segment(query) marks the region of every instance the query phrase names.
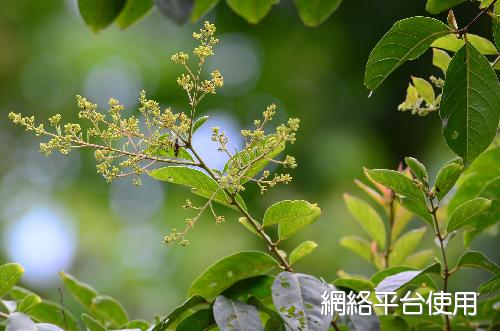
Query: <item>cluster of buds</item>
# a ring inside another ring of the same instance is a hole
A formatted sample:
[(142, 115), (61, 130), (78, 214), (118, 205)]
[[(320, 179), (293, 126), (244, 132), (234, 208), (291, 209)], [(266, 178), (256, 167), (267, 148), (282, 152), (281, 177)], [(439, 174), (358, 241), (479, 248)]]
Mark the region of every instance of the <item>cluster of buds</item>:
[[(426, 116), (430, 113), (438, 110), (441, 100), (442, 94), (440, 94), (431, 101), (426, 101), (420, 94), (417, 89), (414, 85), (410, 83), (407, 89), (406, 99), (398, 106), (398, 110), (403, 112), (410, 111), (412, 115)], [(432, 75), (429, 79), (432, 84), (439, 89), (442, 90), (444, 86), (444, 80), (440, 78), (437, 78)], [(427, 83), (429, 86), (431, 84)]]

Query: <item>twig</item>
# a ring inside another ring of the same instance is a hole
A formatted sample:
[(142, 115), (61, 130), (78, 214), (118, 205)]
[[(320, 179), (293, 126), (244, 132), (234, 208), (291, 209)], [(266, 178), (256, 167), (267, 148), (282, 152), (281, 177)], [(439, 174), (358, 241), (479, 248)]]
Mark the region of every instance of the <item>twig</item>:
[(465, 27), (456, 31), (456, 34), (460, 37), (467, 33), (470, 27), (485, 13), (491, 10), (494, 6), (497, 1), (498, 0), (494, 0), (489, 6), (481, 10)]
[(64, 295), (62, 290), (61, 287), (57, 287), (58, 290), (60, 298), (60, 310), (63, 321), (63, 323), (66, 331), (67, 329), (68, 331), (68, 327), (66, 315), (64, 305)]

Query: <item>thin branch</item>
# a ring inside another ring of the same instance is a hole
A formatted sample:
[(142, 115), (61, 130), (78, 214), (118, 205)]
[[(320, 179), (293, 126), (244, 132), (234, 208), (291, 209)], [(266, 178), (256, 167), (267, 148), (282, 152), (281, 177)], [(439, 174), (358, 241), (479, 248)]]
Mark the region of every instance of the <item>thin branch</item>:
[(468, 33), (469, 28), (484, 14), (489, 11), (492, 10), (497, 0), (494, 0), (489, 6), (481, 10), (465, 27), (456, 31), (457, 35), (460, 37), (465, 34)]

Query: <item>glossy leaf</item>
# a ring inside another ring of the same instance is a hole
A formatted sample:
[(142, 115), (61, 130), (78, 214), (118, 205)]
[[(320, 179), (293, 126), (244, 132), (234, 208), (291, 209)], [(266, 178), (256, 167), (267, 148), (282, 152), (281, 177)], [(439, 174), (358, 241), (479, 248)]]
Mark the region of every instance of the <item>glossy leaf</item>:
[(433, 59), (432, 63), (437, 67), (442, 70), (443, 74), (446, 75), (446, 72), (448, 67), (451, 60), (451, 57), (446, 52), (442, 50), (437, 48), (433, 48)]
[(117, 328), (127, 323), (128, 321), (128, 315), (121, 303), (120, 303), (115, 299), (109, 296), (103, 295), (98, 295), (92, 299), (91, 308), (97, 317), (107, 325)]
[(389, 256), (389, 262), (391, 266), (396, 266), (401, 264), (416, 248), (422, 239), (427, 227), (423, 227), (421, 228), (409, 231), (400, 237), (393, 245), (391, 252)]
[[(196, 21), (207, 14), (211, 10), (219, 3), (219, 0), (195, 0), (191, 15), (191, 19), (194, 23)], [(203, 116), (207, 118), (209, 117), (207, 116)], [(194, 132), (197, 129), (193, 129)]]
[(382, 219), (376, 211), (368, 204), (362, 200), (351, 196), (347, 194), (344, 194), (344, 200), (351, 214), (358, 222), (363, 228), (371, 238), (375, 240), (380, 248), (384, 249), (386, 242), (386, 232), (384, 223)]
[(435, 184), (436, 196), (438, 200), (442, 200), (450, 190), (451, 190), (462, 173), (463, 169), (463, 165), (456, 163), (448, 163), (441, 168), (438, 173)]
[(492, 201), (484, 198), (475, 198), (475, 199), (468, 201), (456, 208), (450, 216), (447, 225), (447, 231), (448, 233), (458, 229), (464, 226), (475, 217), (490, 207)]
[(375, 289), (378, 292), (393, 292), (399, 289), (409, 283), (417, 277), (423, 274), (430, 273), (440, 273), (440, 265), (437, 263), (423, 270), (413, 270), (403, 271), (386, 277), (381, 281), (377, 285)]
[(8, 263), (0, 266), (0, 298), (9, 292), (14, 285), (18, 283), (24, 272), (24, 268), (20, 264), (14, 263)]
[[(193, 133), (197, 131), (209, 118), (209, 116), (204, 116), (200, 117), (194, 122), (193, 127)], [(217, 3), (219, 0), (215, 1), (196, 1), (195, 4), (195, 10), (198, 3), (207, 2), (213, 2)]]
[[(222, 189), (217, 183), (217, 182), (201, 171), (190, 168), (179, 166), (172, 166), (155, 169), (148, 173), (151, 177), (156, 179), (190, 187), (193, 193), (209, 199), (213, 197), (214, 201), (227, 206), (236, 210), (236, 207), (230, 204), (228, 198)], [(243, 200), (238, 195), (237, 200), (244, 206)]]
[(471, 268), (475, 268), (482, 269), (489, 272), (493, 274), (498, 274), (500, 271), (500, 267), (494, 262), (488, 259), (483, 253), (476, 251), (467, 251), (460, 257), (455, 267), (455, 270), (468, 267)]
[(386, 78), (406, 61), (415, 59), (422, 55), (435, 40), (445, 35), (450, 33), (449, 28), (443, 23), (435, 19), (423, 17), (412, 17), (396, 22), (394, 26), (387, 32), (377, 44), (370, 54), (366, 68), (364, 82), (368, 89), (372, 91), (376, 90)]
[(178, 331), (201, 331), (210, 330), (217, 325), (216, 324), (213, 313), (212, 309), (203, 309), (195, 312), (184, 319), (178, 325), (175, 330)]
[(163, 15), (179, 24), (186, 22), (189, 17), (190, 17), (194, 2), (194, 0), (155, 0), (156, 6)]
[(319, 25), (324, 21), (338, 8), (342, 1), (343, 0), (294, 0), (295, 5), (298, 11), (300, 17), (303, 23), (307, 26), (313, 27)]
[(221, 331), (230, 331), (234, 330), (247, 331), (264, 331), (262, 323), (257, 310), (254, 306), (235, 300), (228, 299), (221, 295), (216, 298), (213, 309), (214, 316), (218, 326)]
[(267, 209), (264, 215), (263, 222), (264, 227), (276, 224), (279, 224), (278, 231), (280, 239), (283, 240), (288, 238), (304, 227), (316, 221), (321, 214), (321, 209), (316, 205), (303, 200), (285, 200), (274, 204)]
[(89, 315), (84, 313), (83, 315), (82, 313), (82, 319), (84, 323), (88, 330), (89, 331), (107, 331), (105, 327), (99, 322)]
[(415, 184), (413, 183), (411, 179), (407, 177), (403, 174), (397, 171), (384, 169), (375, 169), (371, 170), (367, 170), (371, 178), (381, 184), (391, 189), (395, 192), (406, 197), (414, 200), (420, 202), (425, 203), (425, 198), (423, 194)]
[(426, 10), (432, 14), (437, 14), (447, 10), (457, 5), (466, 1), (467, 0), (428, 0), (426, 6)]
[(240, 252), (221, 259), (204, 271), (193, 283), (188, 291), (188, 296), (199, 295), (207, 300), (211, 300), (238, 281), (243, 279), (266, 274), (278, 266), (277, 262), (270, 256), (264, 253), (255, 251)]
[(30, 294), (25, 297), (19, 302), (16, 310), (19, 312), (24, 313), (28, 313), (36, 306), (42, 302), (42, 300), (38, 295), (34, 294)]
[(78, 0), (78, 7), (81, 15), (84, 21), (93, 31), (97, 32), (105, 28), (113, 22), (117, 18), (124, 7), (126, 3), (126, 0)]
[(226, 298), (234, 300), (238, 300), (244, 302), (248, 300), (252, 297), (260, 300), (267, 301), (271, 299), (271, 287), (274, 281), (274, 277), (267, 275), (261, 275), (253, 277), (240, 280), (224, 291), (222, 293)]
[(326, 291), (330, 290), (329, 286), (312, 276), (298, 273), (282, 272), (277, 276), (272, 288), (273, 296), (273, 302), (276, 309), (288, 326), (293, 330), (314, 331), (327, 330), (333, 318), (332, 314), (321, 314), (321, 308), (322, 294)]
[[(431, 105), (434, 105), (436, 100), (435, 92), (431, 83), (424, 79), (416, 77), (412, 77), (413, 84), (415, 88), (424, 101)], [(409, 160), (410, 164), (406, 163), (413, 170), (410, 165), (411, 164), (419, 174), (415, 173), (416, 177), (422, 179), (420, 176), (425, 176), (428, 180), (427, 174), (423, 165), (419, 161), (414, 158), (410, 158), (404, 158)]]
[(469, 164), (490, 145), (496, 134), (500, 110), (500, 91), (497, 77), (486, 58), (477, 51), (471, 44), (467, 43), (454, 56), (449, 66), (440, 107), (440, 114), (443, 126), (443, 134), (448, 145), (457, 155), (463, 158), (465, 164)]
[(59, 275), (65, 285), (77, 301), (78, 300), (87, 310), (91, 308), (93, 298), (98, 295), (97, 291), (89, 285), (81, 282), (71, 275), (61, 271)]
[[(440, 38), (434, 42), (431, 46), (437, 48), (453, 52), (457, 52), (461, 48), (463, 47), (465, 42), (463, 38), (457, 38), (455, 34), (451, 34)], [(481, 54), (488, 55), (496, 55), (498, 52), (494, 44), (487, 39), (473, 34), (467, 34), (467, 39)]]
[(125, 6), (124, 6), (119, 15), (116, 19), (115, 23), (119, 28), (124, 29), (128, 27), (133, 24), (139, 20), (149, 12), (153, 6), (153, 0), (126, 0)]
[[(184, 303), (177, 307), (159, 324), (155, 328), (162, 330), (162, 331), (167, 329), (167, 327), (171, 326), (180, 317), (187, 311), (199, 305), (206, 303), (206, 300), (202, 297), (198, 295), (194, 295), (187, 299)], [(160, 325), (162, 327), (157, 327)]]
[(371, 248), (371, 246), (369, 242), (361, 238), (353, 236), (345, 236), (340, 239), (340, 245), (351, 250), (359, 256), (369, 262), (373, 262), (373, 258)]
[(279, 0), (226, 0), (229, 6), (235, 13), (244, 18), (248, 22), (253, 24), (257, 24), (261, 20), (268, 14), (271, 9), (273, 5), (279, 2)]
[(298, 246), (290, 253), (289, 260), (290, 264), (292, 264), (301, 259), (307, 256), (313, 252), (318, 246), (315, 242), (311, 241), (305, 241)]

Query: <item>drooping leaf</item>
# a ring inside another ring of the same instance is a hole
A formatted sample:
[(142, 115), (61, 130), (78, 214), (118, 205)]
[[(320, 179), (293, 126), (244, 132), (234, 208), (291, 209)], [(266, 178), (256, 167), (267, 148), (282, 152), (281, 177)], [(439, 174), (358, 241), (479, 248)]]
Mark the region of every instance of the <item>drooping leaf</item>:
[(98, 295), (92, 299), (91, 308), (94, 313), (105, 325), (113, 327), (118, 328), (124, 325), (128, 322), (128, 315), (125, 309), (122, 304), (115, 299), (109, 296), (105, 295)]
[(490, 145), (495, 136), (498, 125), (500, 109), (500, 91), (497, 77), (486, 58), (482, 55), (468, 42), (453, 57), (448, 69), (440, 107), (440, 114), (443, 125), (443, 134), (448, 145), (455, 153), (463, 158), (465, 164), (469, 164)]
[(389, 256), (389, 262), (391, 266), (396, 266), (401, 264), (413, 252), (420, 242), (426, 230), (426, 226), (421, 228), (409, 231), (400, 237), (394, 244), (392, 248), (391, 253)]
[(61, 271), (59, 274), (63, 282), (69, 290), (76, 300), (78, 300), (86, 309), (90, 309), (92, 302), (93, 298), (98, 295), (97, 291), (89, 285), (81, 282), (71, 275)]
[(182, 316), (185, 312), (197, 306), (207, 303), (205, 299), (198, 295), (192, 296), (179, 306), (174, 309), (163, 321), (155, 326), (154, 331), (163, 331), (176, 322), (178, 318)]
[(197, 294), (208, 300), (212, 300), (223, 291), (238, 281), (243, 279), (266, 274), (278, 266), (277, 262), (270, 256), (264, 253), (255, 251), (250, 251), (246, 252), (240, 252), (226, 257), (218, 261), (202, 273), (193, 283), (188, 291), (189, 296)]
[(307, 26), (313, 27), (319, 25), (324, 21), (338, 8), (342, 1), (343, 0), (294, 0), (295, 5), (297, 8), (300, 17), (303, 23)]
[[(200, 117), (194, 122), (193, 127), (193, 133), (197, 131), (209, 118), (209, 116), (204, 116)], [(198, 3), (209, 2), (215, 2), (214, 6), (219, 0), (214, 1), (210, 0), (211, 1), (207, 1), (201, 0), (203, 1), (196, 1), (195, 6), (195, 10), (198, 5)], [(193, 12), (194, 14), (194, 11)]]
[(329, 286), (312, 276), (298, 273), (282, 272), (277, 276), (272, 288), (273, 296), (273, 302), (278, 312), (292, 330), (315, 331), (326, 330), (334, 317), (330, 314), (321, 314), (321, 303), (324, 292), (330, 290)]
[(19, 312), (24, 313), (28, 313), (36, 306), (42, 302), (42, 300), (38, 295), (34, 294), (31, 294), (25, 297), (19, 302), (16, 310)]
[(149, 12), (153, 6), (153, 0), (126, 0), (125, 6), (124, 6), (119, 15), (116, 19), (115, 23), (119, 28), (124, 29), (128, 27), (133, 24), (139, 20)]
[(81, 15), (84, 21), (93, 31), (97, 32), (105, 28), (113, 22), (117, 18), (124, 7), (126, 3), (126, 0), (78, 0), (78, 7)]
[(484, 198), (476, 198), (471, 200), (464, 203), (455, 209), (449, 218), (447, 225), (447, 232), (449, 233), (460, 228), (464, 226), (475, 217), (490, 207), (492, 201)]
[(386, 238), (386, 232), (384, 223), (382, 219), (376, 211), (368, 204), (362, 200), (351, 196), (347, 194), (344, 194), (344, 200), (351, 214), (358, 222), (363, 228), (371, 238), (375, 240), (380, 248), (383, 249), (385, 248)]
[(451, 32), (444, 23), (434, 19), (425, 17), (412, 17), (396, 22), (394, 26), (387, 32), (377, 44), (370, 54), (366, 68), (364, 82), (368, 89), (372, 91), (376, 90), (385, 79), (394, 71), (406, 61), (415, 59), (422, 55), (435, 40)]
[(453, 187), (460, 176), (463, 170), (463, 164), (453, 163), (448, 163), (443, 166), (439, 171), (437, 176), (435, 186), (436, 192), (436, 196), (440, 202)]
[(298, 246), (290, 253), (289, 260), (290, 264), (292, 264), (301, 259), (307, 256), (313, 252), (318, 246), (314, 241), (305, 241)]
[(482, 269), (490, 272), (493, 274), (498, 274), (500, 271), (500, 267), (494, 262), (488, 259), (483, 253), (476, 251), (467, 251), (460, 257), (454, 269), (456, 270), (467, 267), (474, 268)]
[[(209, 199), (213, 198), (214, 201), (234, 209), (236, 209), (236, 207), (230, 204), (229, 199), (217, 182), (201, 171), (190, 168), (179, 166), (170, 166), (152, 170), (148, 174), (153, 178), (159, 180), (166, 181), (190, 187), (193, 193)], [(237, 196), (237, 199), (242, 206), (246, 208), (241, 197)]]
[[(435, 104), (436, 98), (435, 94), (434, 89), (431, 83), (424, 79), (412, 76), (412, 80), (415, 88), (419, 94), (428, 104), (433, 105)], [(421, 176), (427, 175), (425, 168), (419, 161), (414, 158), (408, 158), (410, 163), (410, 164), (406, 163), (409, 167), (411, 163), (413, 167), (414, 166), (416, 171), (419, 171)], [(419, 175), (414, 172), (418, 179)], [(416, 162), (420, 164), (418, 167)]]
[[(451, 34), (440, 38), (435, 41), (431, 46), (437, 48), (453, 52), (457, 52), (461, 48), (463, 47), (465, 42), (463, 38), (457, 38), (455, 34)], [(498, 52), (494, 44), (489, 41), (489, 40), (477, 35), (467, 33), (467, 38), (468, 42), (474, 46), (481, 54), (488, 55), (496, 55)]]
[(433, 48), (433, 64), (437, 67), (442, 70), (443, 74), (446, 75), (446, 72), (448, 67), (451, 60), (451, 57), (446, 52), (442, 50), (437, 48)]
[(166, 17), (171, 19), (177, 23), (177, 24), (181, 24), (187, 21), (191, 14), (193, 8), (194, 0), (155, 0), (155, 3), (160, 12)]
[(279, 0), (226, 0), (230, 8), (237, 14), (242, 17), (247, 21), (252, 24), (256, 24), (266, 16), (269, 12), (274, 4), (278, 4)]
[(8, 263), (0, 266), (0, 298), (9, 292), (15, 284), (19, 281), (22, 276), (24, 272), (24, 268), (20, 264), (14, 263)]
[(83, 315), (82, 313), (82, 319), (85, 325), (89, 331), (107, 331), (105, 327), (99, 322), (89, 315), (84, 313)]
[(228, 299), (221, 295), (219, 295), (214, 302), (213, 313), (218, 327), (223, 331), (231, 331), (235, 330), (244, 331), (264, 331), (262, 323), (257, 310), (254, 306), (235, 300)]
[[(40, 322), (53, 324), (67, 331), (80, 331), (77, 320), (71, 312), (65, 308), (61, 308), (60, 304), (50, 301), (46, 300), (42, 300), (42, 302), (31, 309), (29, 315), (34, 319)], [(64, 315), (63, 317), (62, 311), (64, 311)]]
[(478, 287), (477, 292), (480, 294), (485, 294), (492, 293), (496, 291), (500, 288), (500, 274), (498, 274), (493, 277), (487, 281), (483, 283)]
[(212, 309), (203, 309), (195, 312), (181, 321), (175, 330), (178, 331), (201, 331), (210, 330), (217, 325), (215, 321), (214, 316)]
[(340, 239), (340, 245), (351, 250), (359, 256), (369, 262), (373, 262), (373, 256), (370, 243), (367, 241), (361, 238), (353, 236), (345, 236)]
[(377, 285), (375, 289), (378, 292), (393, 292), (399, 289), (409, 283), (413, 280), (418, 276), (423, 275), (427, 273), (440, 273), (441, 268), (439, 263), (436, 263), (423, 270), (413, 270), (403, 271), (386, 277), (381, 281)]
[(407, 257), (402, 264), (402, 265), (412, 267), (417, 269), (422, 267), (430, 262), (431, 258), (434, 254), (434, 251), (431, 249), (425, 249), (427, 250), (422, 250), (412, 254)]
[(426, 6), (426, 10), (432, 14), (437, 14), (456, 6), (457, 5), (466, 1), (467, 0), (428, 0)]
[(321, 214), (321, 209), (316, 205), (303, 200), (285, 200), (274, 204), (267, 209), (264, 215), (263, 222), (263, 226), (268, 226), (276, 224), (279, 224), (278, 231), (280, 239), (283, 240), (288, 238), (304, 227), (316, 221)]
[[(196, 22), (199, 19), (204, 16), (219, 3), (219, 0), (195, 0), (193, 9), (191, 14), (191, 18), (192, 22)], [(209, 117), (207, 116), (203, 116), (207, 118)], [(193, 129), (194, 132), (197, 129)]]
[(432, 216), (427, 207), (424, 203), (411, 199), (410, 199), (405, 196), (398, 196), (398, 200), (401, 205), (401, 206), (421, 217), (423, 220), (432, 225)]

